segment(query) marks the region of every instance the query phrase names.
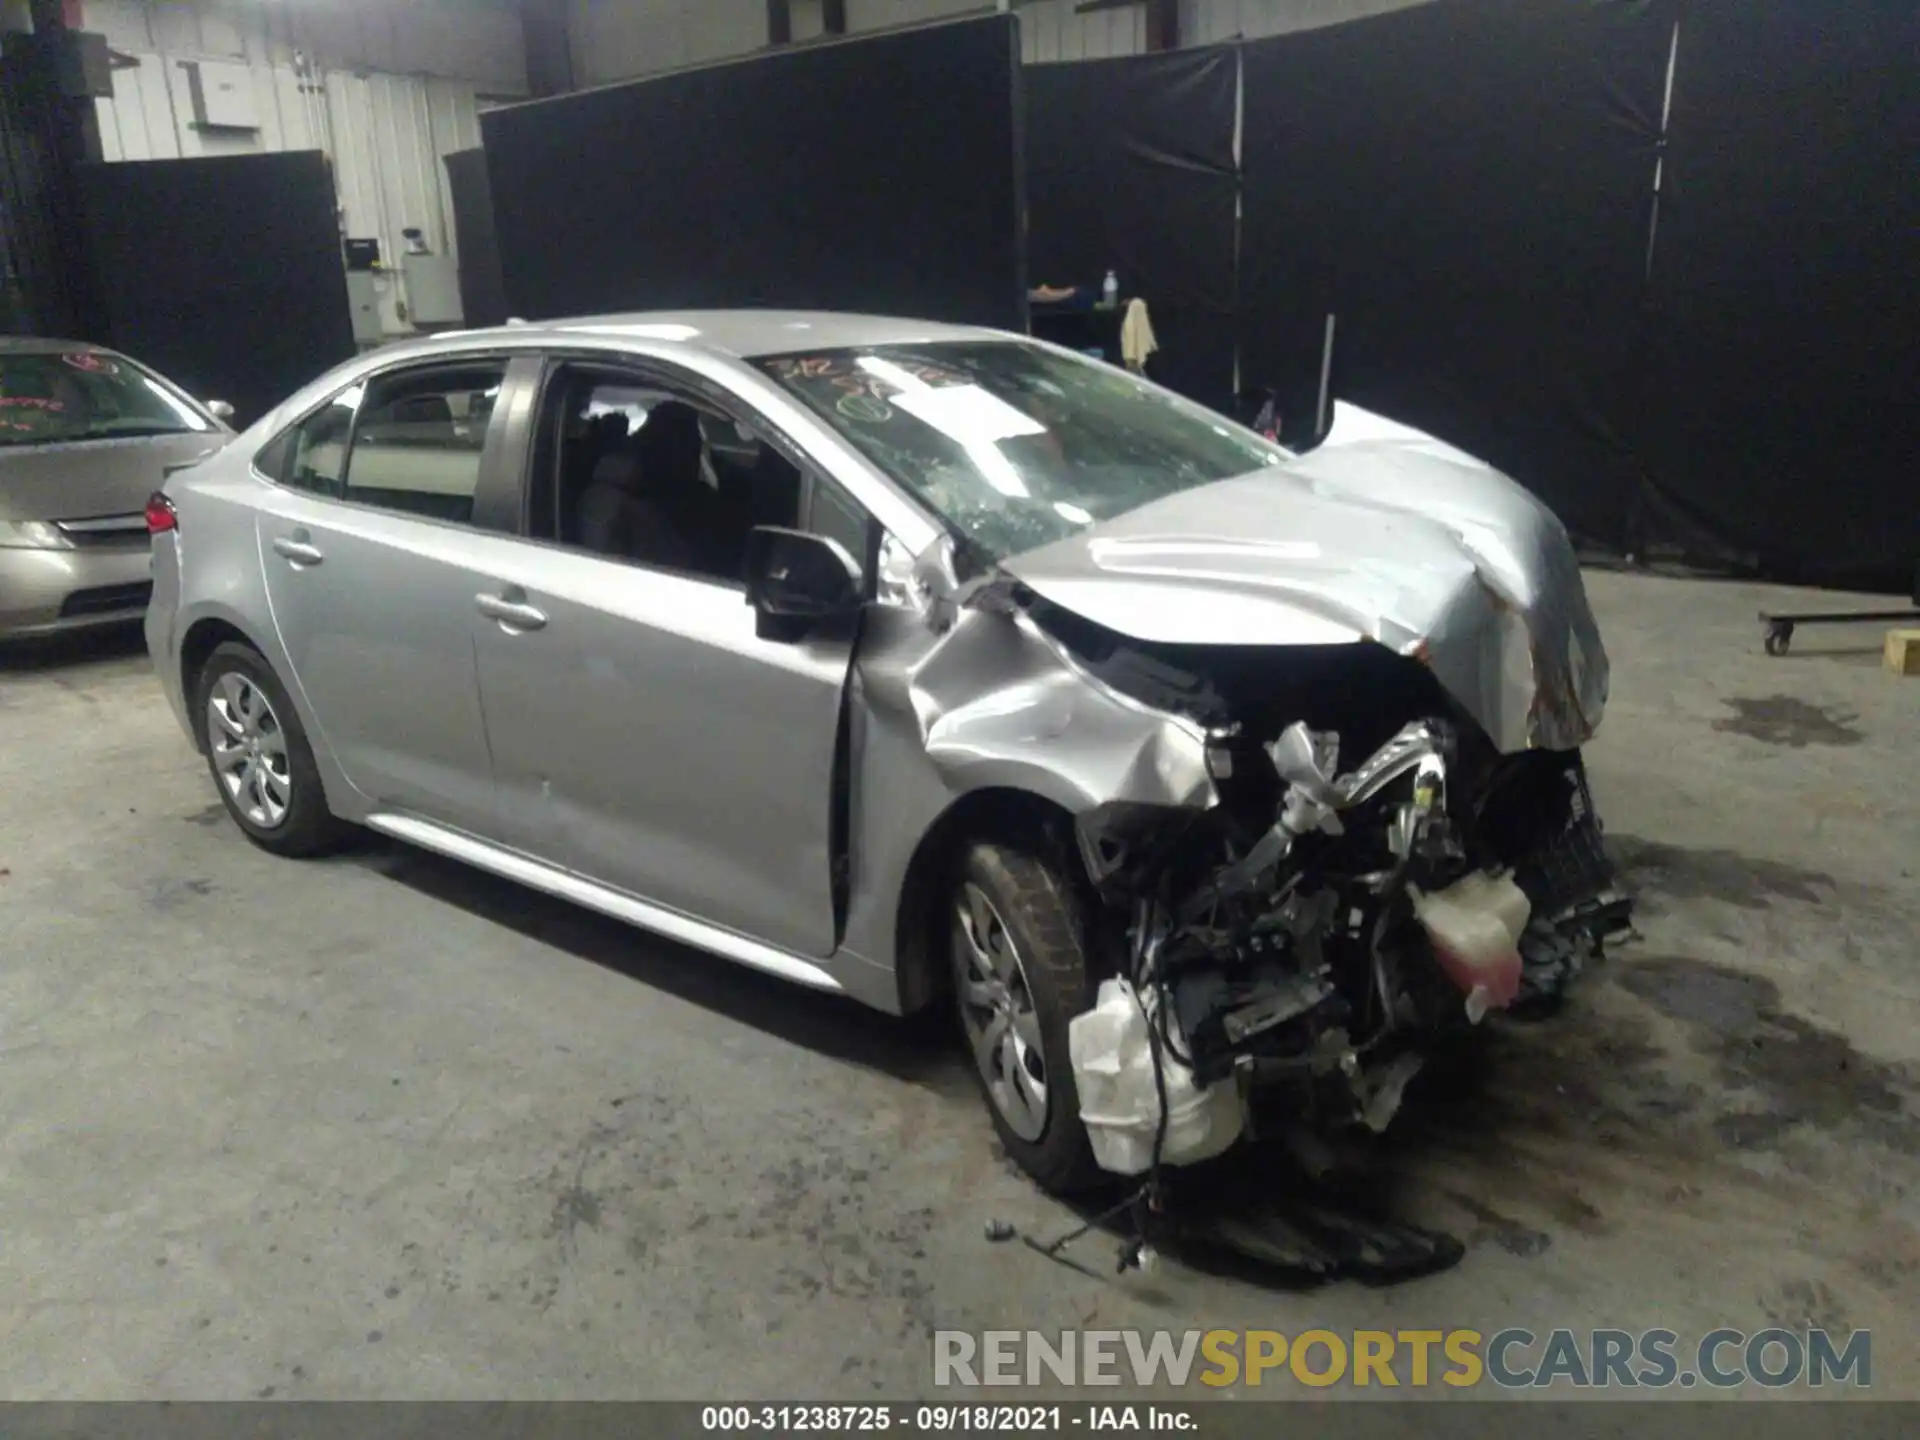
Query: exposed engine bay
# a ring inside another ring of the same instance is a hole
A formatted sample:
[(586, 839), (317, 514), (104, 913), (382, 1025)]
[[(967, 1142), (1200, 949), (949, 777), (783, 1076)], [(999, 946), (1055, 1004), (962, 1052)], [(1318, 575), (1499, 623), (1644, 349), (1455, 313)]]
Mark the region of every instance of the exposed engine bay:
[(1106, 981), (1094, 1011), (1074, 1021), (1074, 1058), (1084, 1117), (1103, 1168), (1128, 1174), (1210, 1158), (1240, 1138), (1246, 1098), (1255, 1088), (1288, 1087), (1304, 1125), (1385, 1129), (1431, 1042), (1499, 1010), (1547, 1005), (1629, 919), (1629, 902), (1614, 888), (1578, 749), (1501, 755), (1418, 661), (1375, 646), (1291, 650), (1280, 665), (1271, 653), (1141, 646), (1037, 601), (1027, 611), (1108, 686), (1205, 727), (1205, 763), (1220, 803), (1206, 809), (1113, 802), (1080, 816), (1076, 829), (1083, 866), (1111, 914), (1126, 957), (1121, 979)]

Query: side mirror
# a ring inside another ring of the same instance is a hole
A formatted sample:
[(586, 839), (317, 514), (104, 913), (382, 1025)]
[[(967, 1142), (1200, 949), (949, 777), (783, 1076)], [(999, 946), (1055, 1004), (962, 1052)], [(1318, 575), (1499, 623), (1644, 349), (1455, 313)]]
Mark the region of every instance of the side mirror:
[(761, 638), (795, 639), (816, 624), (857, 614), (862, 605), (862, 579), (859, 565), (840, 544), (826, 537), (781, 527), (757, 526), (748, 535), (744, 568), (748, 602), (756, 610)]
[(231, 422), (235, 414), (234, 407), (226, 401), (217, 399), (208, 401), (205, 408), (212, 416), (223, 423)]

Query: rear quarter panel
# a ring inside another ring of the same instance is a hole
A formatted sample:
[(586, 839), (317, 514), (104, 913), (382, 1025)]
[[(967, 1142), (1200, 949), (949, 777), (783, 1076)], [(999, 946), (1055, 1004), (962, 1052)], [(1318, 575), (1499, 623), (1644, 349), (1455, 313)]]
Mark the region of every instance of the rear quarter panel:
[[(362, 800), (345, 778), (318, 724), (281, 640), (266, 587), (256, 518), (272, 487), (252, 470), (252, 455), (257, 448), (244, 438), (217, 457), (173, 478), (164, 489), (176, 505), (178, 530), (155, 544), (155, 597), (148, 619), (148, 637), (163, 684), (197, 742), (197, 727), (183, 669), (185, 647), (197, 627), (210, 622), (232, 628), (261, 653), (289, 692), (312, 747), (330, 807), (344, 819), (359, 819)], [(162, 617), (163, 582), (171, 602), (171, 617)]]

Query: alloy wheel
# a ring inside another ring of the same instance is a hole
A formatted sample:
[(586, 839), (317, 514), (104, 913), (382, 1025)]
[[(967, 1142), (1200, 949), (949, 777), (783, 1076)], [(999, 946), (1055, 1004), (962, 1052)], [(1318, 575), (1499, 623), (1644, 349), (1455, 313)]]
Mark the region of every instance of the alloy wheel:
[(992, 1102), (1009, 1128), (1022, 1140), (1037, 1141), (1045, 1131), (1048, 1115), (1048, 1080), (1039, 1023), (1024, 965), (1010, 931), (987, 893), (976, 884), (964, 883), (956, 905), (954, 959), (960, 1011), (969, 1045)]
[(235, 671), (222, 674), (208, 692), (207, 731), (215, 772), (233, 806), (252, 826), (271, 831), (285, 821), (292, 801), (292, 780), (285, 732), (264, 690), (248, 675)]

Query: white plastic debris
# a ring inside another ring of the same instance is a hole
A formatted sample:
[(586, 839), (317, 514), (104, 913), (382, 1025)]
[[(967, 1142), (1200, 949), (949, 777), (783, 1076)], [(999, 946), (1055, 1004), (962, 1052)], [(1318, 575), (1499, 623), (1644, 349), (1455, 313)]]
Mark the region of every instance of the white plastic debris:
[[(1069, 1053), (1080, 1101), (1081, 1117), (1089, 1133), (1096, 1162), (1106, 1171), (1124, 1175), (1139, 1175), (1151, 1168), (1161, 1111), (1147, 1007), (1128, 981), (1111, 978), (1101, 984), (1095, 1007), (1069, 1022)], [(1166, 1165), (1188, 1165), (1219, 1155), (1235, 1143), (1245, 1126), (1239, 1089), (1231, 1084), (1198, 1086), (1191, 1071), (1161, 1047), (1168, 1121), (1160, 1160)], [(1175, 1047), (1185, 1051), (1186, 1043), (1171, 1015), (1168, 1021)]]
[(1523, 974), (1519, 943), (1531, 914), (1531, 902), (1509, 874), (1476, 873), (1433, 895), (1411, 890), (1414, 912), (1429, 936), (1439, 963), (1465, 994), (1468, 1017), (1476, 1024), (1491, 1009), (1503, 1009), (1517, 999)]

